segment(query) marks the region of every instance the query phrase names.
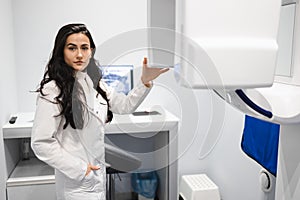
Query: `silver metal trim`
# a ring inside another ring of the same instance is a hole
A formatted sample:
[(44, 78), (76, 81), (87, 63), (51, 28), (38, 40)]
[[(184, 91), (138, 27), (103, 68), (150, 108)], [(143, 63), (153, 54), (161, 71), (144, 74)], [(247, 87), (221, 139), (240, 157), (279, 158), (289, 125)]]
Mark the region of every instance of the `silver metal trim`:
[(23, 186), (30, 185), (38, 185), (51, 184), (55, 184), (55, 176), (53, 175), (48, 175), (46, 176), (41, 176), (27, 177), (9, 178), (6, 183), (7, 187)]

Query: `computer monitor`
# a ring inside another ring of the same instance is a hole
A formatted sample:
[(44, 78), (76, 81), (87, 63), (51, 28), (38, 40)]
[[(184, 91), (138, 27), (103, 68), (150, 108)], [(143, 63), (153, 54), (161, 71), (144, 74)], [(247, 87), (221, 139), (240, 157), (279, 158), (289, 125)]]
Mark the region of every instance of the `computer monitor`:
[(127, 95), (132, 88), (133, 88), (133, 65), (101, 65), (100, 68), (102, 72), (102, 78), (108, 85), (112, 87), (118, 92), (122, 92)]

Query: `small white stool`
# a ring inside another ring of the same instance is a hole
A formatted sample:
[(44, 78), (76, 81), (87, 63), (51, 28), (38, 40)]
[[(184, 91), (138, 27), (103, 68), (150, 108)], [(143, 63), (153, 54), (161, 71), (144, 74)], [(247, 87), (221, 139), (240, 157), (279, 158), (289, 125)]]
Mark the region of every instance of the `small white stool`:
[(209, 178), (206, 174), (198, 174), (194, 175), (184, 175), (181, 177), (179, 193), (181, 197), (185, 200), (218, 200), (222, 199), (220, 197), (219, 190), (216, 184), (211, 180)]

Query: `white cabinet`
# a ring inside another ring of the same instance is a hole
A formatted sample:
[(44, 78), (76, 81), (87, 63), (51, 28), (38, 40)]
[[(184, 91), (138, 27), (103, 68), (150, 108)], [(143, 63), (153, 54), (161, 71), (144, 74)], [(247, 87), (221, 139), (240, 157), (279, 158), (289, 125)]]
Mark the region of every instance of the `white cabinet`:
[[(130, 115), (114, 115), (114, 120), (106, 126), (107, 142), (114, 144), (119, 148), (126, 150), (141, 159), (143, 165), (138, 170), (143, 171), (146, 169), (156, 170), (159, 179), (158, 194), (160, 200), (178, 199), (178, 171), (177, 167), (178, 149), (177, 135), (178, 131), (178, 118), (162, 108), (159, 115), (138, 116)], [(31, 120), (20, 120), (24, 114), (19, 114), (19, 123), (17, 119), (16, 124), (7, 124), (3, 126), (3, 135), (6, 167), (9, 175), (6, 181), (6, 187), (8, 200), (34, 200), (38, 199), (49, 200), (55, 200), (55, 183), (54, 170), (50, 167), (36, 158), (30, 149), (30, 160), (22, 160), (22, 151), (23, 141), (30, 139), (31, 133), (33, 114), (25, 114), (27, 118), (32, 118)]]
[(12, 173), (7, 181), (7, 195), (9, 200), (33, 200), (37, 199), (50, 200), (56, 200), (55, 191), (55, 185), (54, 170), (50, 167), (36, 158), (30, 158), (30, 160), (21, 160), (16, 167)]
[[(23, 160), (22, 147), (24, 140), (29, 140), (28, 136), (26, 137), (22, 136), (22, 137), (4, 137), (4, 145), (6, 164), (7, 170), (9, 175), (6, 181), (7, 200), (35, 200), (39, 199), (48, 200), (56, 200), (55, 189), (55, 184), (54, 169), (49, 166), (36, 158), (30, 148), (30, 155), (29, 159)], [(17, 130), (15, 133), (17, 134)]]
[[(38, 199), (49, 200), (56, 200), (55, 189), (55, 184), (54, 169), (37, 159), (30, 148), (30, 141), (32, 122), (34, 113), (20, 113), (15, 124), (10, 124), (8, 123), (3, 126), (3, 141), (4, 147), (0, 150), (4, 149), (6, 166), (8, 176), (6, 180), (5, 179), (6, 184), (7, 200), (34, 200)], [(27, 155), (25, 160), (23, 155), (24, 145), (26, 141), (26, 147)]]
[(56, 200), (55, 191), (55, 184), (44, 184), (42, 185), (27, 185), (19, 187), (8, 187), (7, 190), (7, 196), (9, 200), (40, 200), (38, 199), (47, 200)]

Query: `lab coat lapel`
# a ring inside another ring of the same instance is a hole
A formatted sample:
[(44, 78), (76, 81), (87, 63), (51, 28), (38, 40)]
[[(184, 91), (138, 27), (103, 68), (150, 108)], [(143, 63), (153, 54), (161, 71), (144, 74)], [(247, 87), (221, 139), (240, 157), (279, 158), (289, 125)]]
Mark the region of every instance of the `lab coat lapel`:
[(101, 97), (101, 95), (97, 95), (97, 91), (93, 88), (93, 83), (91, 79), (86, 72), (77, 72), (77, 79), (78, 83), (82, 86), (85, 97), (85, 101), (83, 102), (87, 109), (90, 114), (95, 117), (99, 120), (100, 125), (104, 126), (105, 124), (105, 120), (100, 117), (104, 113), (100, 113), (101, 109), (98, 104), (98, 102), (101, 100), (97, 99)]

